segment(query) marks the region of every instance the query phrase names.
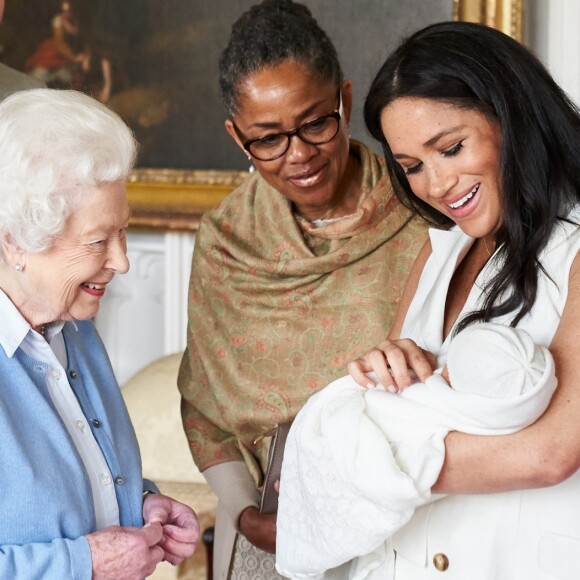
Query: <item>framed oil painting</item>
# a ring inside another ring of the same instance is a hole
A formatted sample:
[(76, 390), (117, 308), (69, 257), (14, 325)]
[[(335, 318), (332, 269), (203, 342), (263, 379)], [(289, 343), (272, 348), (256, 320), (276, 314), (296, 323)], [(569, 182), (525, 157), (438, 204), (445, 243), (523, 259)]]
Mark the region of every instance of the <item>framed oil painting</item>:
[[(247, 160), (225, 131), (218, 81), (218, 58), (227, 41), (232, 24), (256, 0), (49, 0), (7, 0), (4, 19), (0, 27), (0, 61), (43, 80), (49, 86), (87, 91), (119, 113), (133, 129), (140, 144), (138, 167), (131, 181), (129, 192), (135, 215), (144, 214), (139, 226), (147, 226), (147, 215), (161, 211), (168, 219), (154, 222), (161, 227), (173, 224), (179, 230), (188, 222), (194, 230), (197, 222), (192, 217), (213, 205), (244, 178)], [(360, 0), (303, 0), (336, 45), (346, 78), (353, 82), (355, 100), (351, 128), (352, 136), (375, 146), (363, 127), (361, 110), (366, 88), (381, 62), (401, 38), (430, 23), (463, 16), (467, 9), (479, 15), (492, 4), (502, 4), (501, 0)]]

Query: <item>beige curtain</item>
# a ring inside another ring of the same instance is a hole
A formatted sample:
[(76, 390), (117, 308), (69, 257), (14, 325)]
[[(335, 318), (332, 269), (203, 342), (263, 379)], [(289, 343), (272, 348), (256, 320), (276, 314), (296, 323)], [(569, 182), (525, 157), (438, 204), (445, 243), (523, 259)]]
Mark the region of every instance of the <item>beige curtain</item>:
[(500, 30), (518, 40), (523, 42), (523, 22), (524, 0), (454, 0), (453, 8), (454, 12), (453, 16), (454, 20), (461, 20), (482, 23)]

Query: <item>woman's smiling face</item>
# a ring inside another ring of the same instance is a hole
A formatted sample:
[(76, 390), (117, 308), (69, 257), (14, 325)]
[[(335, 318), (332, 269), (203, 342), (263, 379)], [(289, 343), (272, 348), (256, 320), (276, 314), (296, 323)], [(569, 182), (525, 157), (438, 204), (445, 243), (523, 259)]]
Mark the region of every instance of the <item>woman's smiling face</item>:
[(96, 315), (107, 285), (117, 273), (125, 273), (130, 266), (127, 259), (125, 233), (130, 214), (124, 180), (99, 186), (83, 196), (82, 201), (68, 220), (63, 232), (57, 236), (49, 249), (39, 253), (23, 253), (24, 270), (13, 277), (19, 284), (10, 297), (28, 321), (34, 325), (59, 320), (88, 319)]
[[(332, 82), (322, 80), (304, 65), (290, 59), (278, 65), (266, 68), (249, 76), (245, 81), (241, 90), (240, 107), (233, 120), (226, 121), (226, 129), (243, 150), (242, 140), (258, 139), (268, 135), (293, 130), (306, 123), (337, 110), (339, 106), (339, 92), (337, 86)], [(336, 136), (327, 143), (315, 145), (307, 143), (295, 136), (291, 140), (289, 148), (283, 156), (272, 161), (252, 160), (262, 177), (273, 187), (295, 204), (299, 212), (322, 218), (325, 211), (341, 198), (349, 154), (348, 124), (352, 102), (351, 84), (346, 81), (341, 86), (343, 113)]]
[(499, 124), (478, 111), (431, 99), (405, 97), (395, 100), (382, 111), (381, 124), (383, 133), (395, 159), (403, 169), (413, 192), (417, 197), (454, 221), (466, 234), (478, 238), (495, 234), (502, 222), (502, 209), (500, 192), (500, 160), (502, 139)]

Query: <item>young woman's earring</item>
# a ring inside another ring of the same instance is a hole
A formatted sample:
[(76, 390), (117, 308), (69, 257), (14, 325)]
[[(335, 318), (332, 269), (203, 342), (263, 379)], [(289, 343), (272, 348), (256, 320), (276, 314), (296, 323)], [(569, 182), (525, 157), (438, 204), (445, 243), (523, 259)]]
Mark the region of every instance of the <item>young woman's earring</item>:
[(23, 271), (24, 267), (19, 261), (15, 266), (15, 270), (21, 272)]

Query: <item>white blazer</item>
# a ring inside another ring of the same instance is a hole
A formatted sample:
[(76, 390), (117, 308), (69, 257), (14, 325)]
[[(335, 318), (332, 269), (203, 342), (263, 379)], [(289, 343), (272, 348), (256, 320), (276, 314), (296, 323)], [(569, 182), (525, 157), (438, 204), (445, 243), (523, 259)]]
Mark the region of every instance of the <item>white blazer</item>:
[[(580, 580), (580, 472), (564, 482), (550, 488), (479, 495), (461, 495), (449, 496), (417, 510), (408, 524), (392, 537), (392, 544), (396, 554), (394, 576), (395, 580), (424, 580), (428, 579), (457, 580)], [(425, 267), (414, 299), (410, 307), (401, 335), (413, 339), (422, 347), (439, 355), (439, 364), (444, 364), (448, 340), (442, 342), (444, 307), (450, 280), (456, 267), (473, 241), (455, 227), (452, 231), (431, 230), (430, 234), (433, 251)], [(536, 343), (549, 346), (556, 330), (567, 298), (570, 267), (580, 247), (580, 228), (562, 221), (539, 258), (548, 275), (540, 273), (537, 299), (531, 312), (517, 325), (530, 333)], [(477, 307), (480, 299), (480, 289), (498, 265), (492, 259), (480, 274), (463, 310), (470, 311)], [(567, 217), (580, 224), (580, 212), (577, 208)]]

